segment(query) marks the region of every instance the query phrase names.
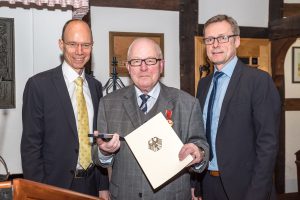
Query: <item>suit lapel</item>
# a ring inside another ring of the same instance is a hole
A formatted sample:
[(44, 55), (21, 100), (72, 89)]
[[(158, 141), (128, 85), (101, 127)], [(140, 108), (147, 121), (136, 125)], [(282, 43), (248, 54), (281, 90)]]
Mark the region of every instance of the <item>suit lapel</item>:
[(200, 96), (199, 94), (200, 99), (200, 103), (202, 110), (203, 111), (205, 103), (205, 101), (207, 97), (208, 92), (210, 87), (213, 75), (213, 73), (211, 74), (207, 77), (207, 80), (202, 80), (205, 81), (203, 84), (204, 85), (202, 91), (200, 91)]
[(63, 110), (67, 120), (70, 126), (75, 137), (76, 138), (78, 139), (77, 134), (76, 122), (72, 105), (70, 98), (62, 72), (62, 67), (60, 66), (55, 69), (53, 77), (53, 82), (56, 88), (58, 94), (58, 98), (60, 98), (60, 102), (62, 103)]
[(95, 108), (96, 108), (97, 99), (97, 95), (96, 88), (92, 81), (91, 82), (91, 77), (86, 74), (85, 77), (88, 83), (89, 88), (91, 95), (94, 109)]
[(98, 98), (97, 91), (97, 90), (93, 81), (92, 82), (92, 78), (89, 75), (85, 74), (85, 77), (88, 83), (89, 88), (91, 95), (93, 105), (94, 113), (93, 128), (95, 131), (96, 125), (96, 120), (95, 120), (98, 113), (98, 106), (99, 102), (97, 98)]
[(228, 107), (228, 106), (233, 95), (235, 91), (238, 86), (238, 83), (242, 74), (242, 67), (240, 61), (238, 61), (236, 65), (233, 73), (228, 86), (224, 99), (222, 105), (219, 121), (218, 127), (220, 127), (221, 124), (227, 111)]
[(176, 101), (177, 95), (170, 92), (171, 91), (167, 89), (169, 88), (164, 85), (165, 84), (160, 83), (161, 87), (160, 93), (158, 97), (157, 104), (158, 102), (158, 106), (157, 108), (160, 113), (161, 111), (164, 116), (166, 111), (167, 110), (174, 110), (174, 102)]
[(137, 116), (139, 116), (137, 102), (136, 98), (135, 89), (133, 85), (130, 85), (127, 90), (125, 90), (124, 98), (125, 100), (123, 104), (125, 110), (128, 115), (129, 119), (135, 128), (139, 127), (141, 124), (142, 123), (140, 118)]

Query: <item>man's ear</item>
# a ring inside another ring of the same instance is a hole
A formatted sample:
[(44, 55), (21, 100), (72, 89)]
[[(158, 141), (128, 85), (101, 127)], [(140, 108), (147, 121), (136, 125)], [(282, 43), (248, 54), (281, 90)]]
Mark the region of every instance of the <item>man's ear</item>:
[(128, 62), (126, 62), (126, 67), (129, 74), (130, 74), (130, 64), (129, 66)]
[(63, 51), (64, 43), (62, 39), (59, 39), (58, 43), (59, 45), (60, 50), (61, 48), (61, 51)]
[(235, 39), (235, 46), (237, 49), (240, 45), (240, 36), (236, 36)]
[(165, 61), (163, 58), (160, 62), (160, 74), (162, 74), (164, 69)]

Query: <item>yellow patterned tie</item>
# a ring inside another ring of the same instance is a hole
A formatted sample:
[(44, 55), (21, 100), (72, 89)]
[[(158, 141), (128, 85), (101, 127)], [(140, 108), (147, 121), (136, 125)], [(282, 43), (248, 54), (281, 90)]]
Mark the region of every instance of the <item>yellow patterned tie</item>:
[(87, 110), (86, 103), (83, 93), (83, 80), (80, 76), (75, 80), (76, 88), (76, 96), (78, 113), (77, 120), (78, 120), (77, 124), (80, 148), (79, 153), (79, 162), (81, 166), (85, 169), (90, 165), (91, 161), (91, 149), (90, 142), (88, 137), (89, 129), (89, 125), (88, 114)]

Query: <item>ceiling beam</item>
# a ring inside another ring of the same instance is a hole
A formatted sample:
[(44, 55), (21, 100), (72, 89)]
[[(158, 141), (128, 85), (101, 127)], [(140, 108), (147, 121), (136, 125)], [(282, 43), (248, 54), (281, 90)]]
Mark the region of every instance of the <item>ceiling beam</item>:
[(179, 1), (181, 0), (108, 0), (90, 0), (90, 6), (109, 7), (116, 7), (129, 8), (148, 9), (163, 10), (178, 11), (179, 9)]
[(289, 3), (285, 3), (283, 7), (283, 17), (287, 17), (300, 15), (300, 3), (295, 3), (297, 4), (293, 3), (294, 4)]
[(270, 39), (275, 40), (273, 39), (278, 39), (290, 37), (299, 37), (300, 35), (300, 15), (298, 16), (293, 16), (286, 18), (278, 19), (273, 21), (269, 23), (269, 34)]

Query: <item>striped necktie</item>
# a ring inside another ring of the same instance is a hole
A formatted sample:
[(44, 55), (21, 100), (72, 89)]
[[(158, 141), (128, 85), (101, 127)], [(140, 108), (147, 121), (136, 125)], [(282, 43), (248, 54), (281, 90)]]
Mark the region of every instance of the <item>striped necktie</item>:
[(75, 81), (76, 86), (76, 90), (77, 110), (77, 120), (79, 143), (79, 162), (81, 166), (85, 169), (87, 169), (91, 162), (91, 149), (90, 142), (88, 137), (89, 129), (89, 123), (88, 114), (87, 110), (86, 103), (83, 93), (83, 79), (79, 76)]
[(142, 102), (140, 106), (140, 108), (146, 115), (147, 109), (147, 102), (150, 97), (149, 95), (141, 94), (143, 95), (140, 95), (141, 100), (142, 98)]

